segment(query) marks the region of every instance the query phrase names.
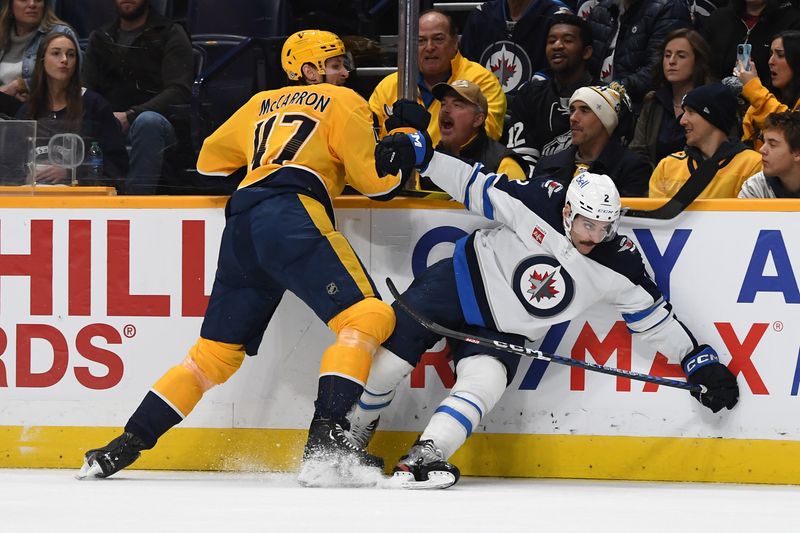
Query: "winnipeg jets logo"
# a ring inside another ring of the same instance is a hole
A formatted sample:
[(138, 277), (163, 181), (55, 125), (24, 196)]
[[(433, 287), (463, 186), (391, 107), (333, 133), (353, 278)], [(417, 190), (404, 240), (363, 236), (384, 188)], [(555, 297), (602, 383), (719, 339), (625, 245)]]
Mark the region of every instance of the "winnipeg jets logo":
[(556, 259), (550, 256), (539, 255), (527, 258), (516, 267), (513, 277), (513, 288), (515, 293), (527, 312), (533, 316), (542, 318), (555, 316), (564, 310), (571, 302), (574, 296), (574, 283), (570, 275)]
[(607, 84), (612, 81), (613, 71), (613, 64), (614, 56), (613, 51), (610, 56), (605, 58), (602, 64), (600, 74), (600, 79), (603, 83)]
[(532, 68), (530, 58), (523, 48), (511, 41), (498, 41), (484, 50), (479, 62), (497, 77), (505, 93), (515, 92), (522, 84), (530, 79), (532, 74)]
[(547, 190), (548, 197), (552, 197), (553, 194), (559, 192), (563, 190), (563, 185), (555, 180), (546, 180), (542, 186)]
[(637, 248), (633, 241), (626, 237), (622, 236), (621, 238), (620, 245), (618, 252), (624, 252), (626, 251), (631, 252), (635, 252)]
[(555, 298), (559, 292), (554, 283), (554, 277), (561, 268), (558, 267), (548, 274), (547, 272), (539, 273), (535, 269), (528, 279), (530, 286), (527, 292), (530, 294), (529, 301), (535, 300), (539, 302), (546, 298)]

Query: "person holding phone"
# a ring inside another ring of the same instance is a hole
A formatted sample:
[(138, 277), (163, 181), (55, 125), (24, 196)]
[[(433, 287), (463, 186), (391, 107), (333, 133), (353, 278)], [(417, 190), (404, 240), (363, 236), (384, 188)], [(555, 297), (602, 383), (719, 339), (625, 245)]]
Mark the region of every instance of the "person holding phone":
[(724, 7), (720, 7), (712, 12), (699, 30), (710, 45), (711, 55), (710, 65), (713, 78), (720, 80), (729, 75), (736, 65), (738, 45), (745, 43), (752, 45), (751, 57), (755, 64), (763, 85), (771, 90), (772, 87), (767, 64), (770, 56), (770, 44), (774, 37), (784, 30), (800, 29), (800, 10), (792, 3), (782, 0), (729, 0)]
[(797, 109), (800, 105), (800, 37), (800, 31), (788, 30), (778, 34), (772, 41), (770, 48), (771, 52), (768, 64), (773, 91), (765, 87), (760, 78), (754, 61), (750, 58), (747, 66), (738, 60), (733, 72), (743, 85), (742, 96), (750, 105), (743, 120), (743, 133), (742, 140), (756, 149), (760, 148), (763, 143), (761, 136), (767, 116), (773, 113)]

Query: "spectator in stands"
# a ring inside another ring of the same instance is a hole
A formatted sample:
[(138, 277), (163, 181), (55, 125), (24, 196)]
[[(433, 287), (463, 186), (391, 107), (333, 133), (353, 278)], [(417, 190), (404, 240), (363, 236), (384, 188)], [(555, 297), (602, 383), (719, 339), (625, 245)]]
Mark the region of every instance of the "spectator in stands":
[(690, 90), (709, 82), (709, 50), (707, 42), (697, 31), (687, 28), (679, 28), (668, 35), (661, 48), (662, 66), (656, 70), (655, 82), (656, 90), (646, 96), (641, 112), (636, 124), (636, 130), (629, 148), (634, 151), (646, 155), (654, 166), (669, 154), (682, 150), (686, 143), (685, 130), (678, 121), (683, 112), (681, 103), (683, 98)]
[(569, 147), (572, 140), (570, 125), (569, 99), (578, 88), (596, 84), (588, 70), (588, 61), (592, 54), (592, 40), (590, 27), (586, 21), (575, 15), (559, 14), (551, 18), (552, 24), (548, 30), (545, 52), (550, 69), (536, 76), (520, 89), (510, 106), (510, 127), (508, 137), (508, 147), (524, 157), (532, 169), (541, 157), (555, 154)]
[(37, 183), (70, 183), (67, 168), (50, 165), (47, 143), (53, 135), (63, 133), (77, 133), (83, 138), (86, 152), (94, 141), (98, 142), (103, 152), (103, 176), (90, 176), (90, 169), (84, 166), (80, 167), (77, 176), (80, 184), (113, 186), (121, 184), (128, 167), (128, 159), (123, 136), (109, 104), (102, 96), (90, 90), (82, 90), (79, 71), (79, 46), (73, 34), (55, 32), (45, 36), (37, 53), (31, 84), (30, 97), (17, 113), (18, 118), (38, 121), (37, 138), (42, 141), (43, 146), (37, 146), (37, 159), (43, 157), (45, 164), (38, 164), (34, 178)]
[(621, 196), (626, 197), (639, 197), (647, 195), (648, 181), (652, 168), (646, 157), (635, 153), (621, 145), (617, 131), (622, 115), (627, 112), (624, 94), (610, 87), (591, 86), (578, 88), (569, 100), (572, 146), (554, 155), (543, 157), (535, 167), (533, 177), (549, 177), (567, 186), (575, 176), (585, 171), (611, 176)]
[(751, 61), (749, 70), (745, 70), (743, 65), (737, 64), (734, 73), (742, 83), (742, 97), (750, 103), (742, 124), (744, 142), (758, 149), (761, 145), (760, 135), (766, 117), (772, 113), (785, 111), (790, 109), (795, 110), (800, 106), (800, 76), (795, 74), (800, 72), (800, 31), (788, 30), (779, 34), (771, 43), (771, 52), (768, 67), (771, 84), (774, 88), (773, 93), (763, 85), (755, 64)]
[(739, 198), (800, 198), (800, 112), (781, 112), (769, 115), (765, 121), (764, 132), (764, 143), (760, 149), (763, 170), (746, 180), (739, 193)]
[[(431, 91), (432, 87), (438, 83), (466, 79), (478, 85), (488, 102), (488, 113), (485, 124), (486, 132), (490, 138), (498, 140), (502, 132), (506, 106), (506, 100), (499, 82), (493, 74), (478, 64), (468, 60), (461, 55), (458, 48), (458, 38), (450, 17), (434, 9), (422, 13), (419, 18), (419, 72), (417, 101), (426, 107), (432, 116), (438, 116), (441, 104), (434, 97)], [(398, 73), (393, 73), (382, 80), (375, 89), (369, 100), (370, 108), (377, 117), (381, 126), (381, 136), (386, 136), (385, 122), (390, 113), (393, 104), (398, 98)], [(433, 144), (437, 144), (441, 139), (437, 121), (431, 120), (428, 128)]]
[(674, 29), (691, 25), (688, 5), (682, 0), (599, 0), (588, 14), (594, 40), (593, 45), (594, 50), (590, 64), (592, 72), (605, 84), (615, 81), (622, 84), (637, 110), (647, 92), (652, 89), (653, 74), (661, 62), (659, 47), (668, 33)]
[(708, 19), (711, 14), (718, 9), (727, 5), (729, 0), (689, 0), (688, 2), (692, 25), (696, 30), (701, 32), (708, 27)]
[[(748, 149), (739, 141), (729, 141), (728, 136), (736, 120), (737, 101), (732, 91), (722, 83), (712, 83), (695, 88), (683, 98), (683, 114), (680, 121), (686, 132), (686, 149), (672, 154), (661, 160), (650, 177), (649, 196), (656, 198), (668, 198), (676, 195), (684, 186), (704, 186), (697, 191), (695, 198), (736, 198), (745, 180), (761, 170), (761, 157), (757, 152)], [(712, 172), (708, 170), (707, 162), (713, 163)]]
[(193, 56), (189, 38), (181, 26), (165, 18), (149, 6), (148, 0), (117, 0), (118, 19), (93, 32), (90, 37), (83, 70), (85, 86), (98, 92), (110, 102), (116, 117), (131, 146), (130, 165), (124, 189), (126, 194), (155, 194), (160, 179), (165, 151), (176, 143), (174, 128), (168, 119), (170, 106), (188, 102), (193, 75)]
[[(486, 172), (504, 173), (511, 179), (526, 179), (528, 174), (524, 159), (497, 141), (489, 138), (486, 133), (484, 125), (488, 111), (488, 102), (477, 85), (467, 80), (456, 80), (451, 83), (439, 83), (433, 87), (432, 92), (435, 98), (441, 102), (441, 108), (438, 117), (439, 129), (441, 133), (441, 140), (435, 149), (456, 156), (472, 164), (478, 162), (482, 163)], [(424, 190), (441, 190), (428, 178), (423, 176), (420, 180), (420, 188)]]
[(4, 0), (0, 13), (0, 113), (13, 117), (21, 105), (27, 99), (30, 89), (30, 83), (34, 70), (36, 54), (43, 37), (52, 32), (66, 33), (74, 38), (75, 34), (68, 24), (56, 17), (51, 7), (45, 4), (45, 0)]
[(770, 44), (775, 36), (781, 32), (790, 29), (800, 29), (800, 11), (784, 0), (731, 0), (728, 5), (712, 12), (703, 28), (703, 34), (710, 46), (711, 52), (711, 73), (714, 78), (721, 79), (729, 74), (736, 65), (737, 45), (741, 43), (748, 43), (752, 45), (751, 56), (761, 77), (761, 83), (768, 88), (773, 89), (769, 73)]
[(571, 9), (560, 0), (490, 0), (470, 11), (464, 27), (460, 42), (461, 53), (467, 58), (480, 64), (497, 76), (506, 95), (511, 96), (537, 72), (548, 67), (545, 55), (546, 33), (552, 16), (559, 13), (571, 13)]

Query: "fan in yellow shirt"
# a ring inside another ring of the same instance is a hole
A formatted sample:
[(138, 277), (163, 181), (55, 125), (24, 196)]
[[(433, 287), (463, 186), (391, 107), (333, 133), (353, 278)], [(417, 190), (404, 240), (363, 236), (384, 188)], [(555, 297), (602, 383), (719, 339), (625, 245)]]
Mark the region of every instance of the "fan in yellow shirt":
[(696, 87), (685, 96), (682, 104), (684, 112), (679, 121), (686, 131), (686, 150), (671, 154), (660, 161), (651, 175), (649, 186), (649, 196), (653, 198), (671, 198), (684, 186), (703, 161), (725, 154), (718, 163), (718, 170), (697, 198), (736, 198), (744, 182), (751, 176), (761, 170), (761, 154), (747, 148), (740, 142), (728, 141), (728, 135), (736, 121), (736, 98), (728, 88), (719, 82)]

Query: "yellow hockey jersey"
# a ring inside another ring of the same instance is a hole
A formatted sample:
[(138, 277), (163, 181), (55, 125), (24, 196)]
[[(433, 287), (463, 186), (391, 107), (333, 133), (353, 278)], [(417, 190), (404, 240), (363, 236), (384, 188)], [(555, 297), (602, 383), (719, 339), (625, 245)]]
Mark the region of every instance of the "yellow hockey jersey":
[[(762, 166), (760, 153), (747, 149), (738, 153), (718, 171), (709, 184), (698, 197), (699, 199), (718, 198), (737, 198), (743, 184), (748, 178), (761, 170)], [(684, 151), (680, 151), (669, 155), (660, 161), (651, 175), (649, 186), (649, 198), (672, 198), (690, 177), (692, 172), (699, 166), (699, 162), (693, 158)]]
[(204, 141), (197, 163), (197, 170), (204, 175), (227, 176), (245, 165), (247, 172), (239, 187), (243, 188), (263, 180), (282, 166), (300, 167), (318, 176), (332, 198), (339, 196), (347, 183), (366, 196), (379, 200), (390, 198), (400, 190), (401, 180), (399, 175), (378, 176), (375, 167), (374, 152), (377, 139), (372, 116), (366, 101), (351, 89), (325, 83), (314, 85), (289, 86), (256, 94)]

